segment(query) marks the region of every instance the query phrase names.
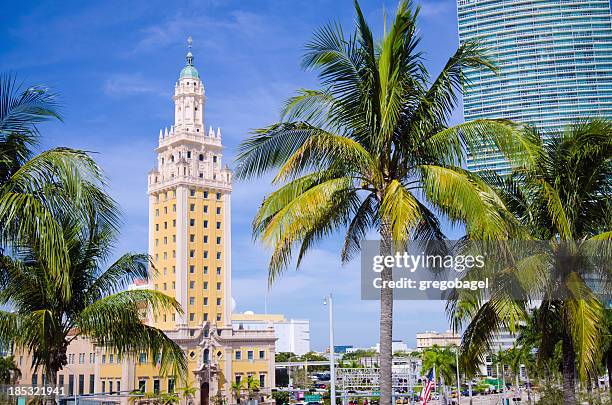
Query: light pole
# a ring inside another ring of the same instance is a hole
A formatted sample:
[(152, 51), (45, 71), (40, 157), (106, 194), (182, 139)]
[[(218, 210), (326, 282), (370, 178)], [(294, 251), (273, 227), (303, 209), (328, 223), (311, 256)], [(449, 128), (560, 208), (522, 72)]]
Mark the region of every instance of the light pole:
[(335, 373), (335, 353), (334, 346), (333, 323), (333, 303), (332, 294), (330, 293), (323, 301), (324, 305), (328, 306), (329, 312), (329, 328), (330, 362), (330, 405), (335, 405), (336, 401), (335, 380), (336, 380)]
[(456, 368), (457, 388), (457, 403), (460, 404), (460, 398), (461, 394), (460, 387), (460, 381), (459, 362), (459, 347), (455, 345), (456, 364)]

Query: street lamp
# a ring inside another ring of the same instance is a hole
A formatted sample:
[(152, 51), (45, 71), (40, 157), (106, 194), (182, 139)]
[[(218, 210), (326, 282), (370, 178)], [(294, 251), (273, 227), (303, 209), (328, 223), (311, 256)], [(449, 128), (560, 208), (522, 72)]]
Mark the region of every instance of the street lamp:
[(335, 380), (336, 382), (335, 369), (335, 351), (334, 347), (333, 324), (333, 302), (332, 295), (330, 292), (329, 296), (325, 297), (323, 303), (324, 305), (328, 306), (329, 312), (329, 328), (330, 362), (330, 405), (335, 405), (336, 403)]

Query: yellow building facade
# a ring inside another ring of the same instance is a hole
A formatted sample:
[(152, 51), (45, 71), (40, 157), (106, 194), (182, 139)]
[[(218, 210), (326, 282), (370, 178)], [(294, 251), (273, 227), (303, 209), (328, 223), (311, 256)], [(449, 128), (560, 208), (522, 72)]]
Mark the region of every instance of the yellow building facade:
[[(221, 129), (205, 131), (205, 89), (194, 63), (190, 48), (184, 66), (175, 85), (173, 98), (175, 117), (173, 125), (160, 131), (156, 150), (157, 158), (156, 165), (148, 174), (149, 220), (148, 249), (154, 263), (155, 276), (150, 284), (130, 287), (154, 289), (175, 298), (181, 305), (183, 313), (168, 312), (156, 314), (144, 309), (143, 321), (161, 329), (184, 349), (189, 363), (189, 372), (186, 378), (166, 375), (152, 363), (149, 353), (141, 353), (129, 358), (119, 358), (114, 354), (95, 347), (86, 339), (78, 339), (68, 348), (69, 364), (58, 376), (70, 395), (84, 396), (106, 402), (128, 403), (127, 393), (139, 388), (143, 392), (178, 392), (185, 381), (196, 390), (196, 394), (184, 399), (182, 403), (207, 405), (219, 393), (230, 403), (235, 403), (230, 387), (233, 382), (245, 380), (250, 376), (260, 384), (259, 397), (266, 399), (274, 385), (275, 338), (273, 329), (247, 330), (232, 327), (231, 264), (231, 207), (232, 173), (222, 162)], [(20, 367), (23, 372), (22, 383), (40, 382), (42, 377)], [(19, 353), (21, 365), (28, 364), (29, 356)]]

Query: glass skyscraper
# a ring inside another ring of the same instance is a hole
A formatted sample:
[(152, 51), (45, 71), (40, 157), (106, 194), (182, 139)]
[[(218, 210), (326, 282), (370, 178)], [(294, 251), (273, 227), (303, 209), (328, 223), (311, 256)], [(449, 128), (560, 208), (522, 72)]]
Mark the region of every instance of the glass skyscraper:
[[(466, 121), (487, 118), (503, 118), (534, 125), (544, 131), (561, 128), (580, 119), (591, 117), (612, 117), (612, 30), (609, 0), (458, 0), (458, 22), (460, 43), (475, 39), (484, 46), (498, 67), (498, 73), (468, 68), (466, 74), (469, 81), (464, 98), (464, 114)], [(467, 166), (473, 170), (491, 169), (503, 174), (509, 171), (509, 166), (500, 155), (484, 148), (481, 152), (469, 157)]]

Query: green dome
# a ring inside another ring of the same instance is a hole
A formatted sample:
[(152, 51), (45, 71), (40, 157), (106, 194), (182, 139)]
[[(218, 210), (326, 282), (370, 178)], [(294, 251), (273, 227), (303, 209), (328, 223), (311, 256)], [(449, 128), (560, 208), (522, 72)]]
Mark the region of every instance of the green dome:
[(199, 78), (199, 74), (197, 70), (194, 66), (190, 65), (186, 65), (181, 71), (180, 74), (180, 78)]

